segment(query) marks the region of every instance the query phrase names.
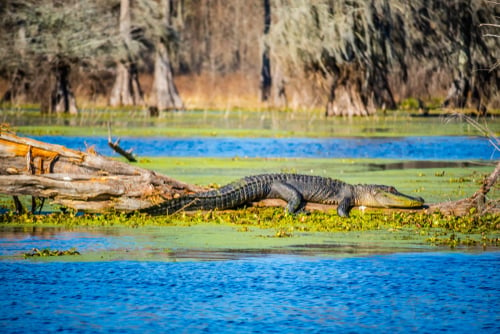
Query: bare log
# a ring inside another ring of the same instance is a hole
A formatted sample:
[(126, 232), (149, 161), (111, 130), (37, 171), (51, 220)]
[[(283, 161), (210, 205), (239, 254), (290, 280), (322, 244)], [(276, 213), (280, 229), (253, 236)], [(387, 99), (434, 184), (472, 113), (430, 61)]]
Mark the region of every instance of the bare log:
[(55, 203), (63, 205), (76, 210), (93, 211), (98, 212), (116, 210), (130, 211), (149, 206), (168, 199), (201, 190), (201, 188), (181, 182), (166, 176), (122, 162), (98, 155), (69, 149), (59, 145), (50, 144), (6, 133), (0, 133), (0, 193), (5, 195), (14, 196), (26, 195), (50, 199)]
[(474, 212), (481, 214), (488, 212), (495, 213), (500, 213), (500, 203), (499, 199), (487, 201), (487, 194), (497, 181), (500, 174), (500, 162), (498, 162), (493, 172), (484, 180), (482, 186), (471, 197), (455, 201), (432, 204), (427, 210), (429, 213), (436, 212), (440, 212), (446, 215), (457, 215), (459, 216), (468, 214)]

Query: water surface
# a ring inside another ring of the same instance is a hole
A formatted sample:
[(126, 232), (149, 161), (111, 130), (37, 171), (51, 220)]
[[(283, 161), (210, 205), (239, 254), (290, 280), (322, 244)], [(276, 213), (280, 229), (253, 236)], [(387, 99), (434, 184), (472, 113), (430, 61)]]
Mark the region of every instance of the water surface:
[[(261, 231), (231, 234), (231, 238), (212, 225), (209, 230), (191, 231), (177, 234), (167, 230), (144, 237), (138, 229), (124, 235), (113, 229), (94, 233), (54, 228), (20, 233), (4, 230), (0, 237), (0, 326), (2, 333), (50, 332), (77, 333), (111, 332), (144, 333), (207, 333), (401, 332), (467, 332), (500, 333), (500, 299), (499, 252), (471, 253), (449, 252), (430, 253), (428, 247), (411, 247), (387, 246), (374, 245), (369, 232), (364, 232), (358, 243), (349, 244), (333, 241), (340, 234), (315, 234), (313, 242), (300, 244), (292, 238), (271, 239)], [(141, 117), (112, 120), (113, 133), (122, 137), (121, 147), (134, 149), (138, 156), (340, 158), (376, 158), (410, 160), (483, 160), (498, 159), (498, 155), (486, 139), (476, 136), (478, 132), (463, 123), (445, 124), (441, 120), (397, 118), (363, 119), (326, 119), (303, 114), (194, 112), (170, 115), (158, 120)], [(45, 127), (91, 127), (88, 137), (40, 136), (35, 139), (83, 150), (92, 144), (101, 154), (114, 155), (107, 145), (107, 119), (98, 113), (84, 113), (78, 118), (34, 117), (27, 121), (22, 115), (2, 116), (13, 125), (31, 125)], [(83, 253), (81, 257), (42, 260), (34, 259), (24, 260), (20, 255), (33, 247), (59, 249), (75, 247)], [(216, 137), (168, 138), (158, 135), (174, 130), (184, 133), (196, 133), (198, 128), (216, 132), (223, 128), (226, 133), (247, 131), (252, 138)], [(122, 130), (137, 126), (142, 135), (158, 134), (150, 138), (119, 135)], [(112, 256), (89, 259), (86, 254), (90, 251), (103, 255), (115, 252)], [(227, 242), (223, 249), (213, 248), (222, 238)], [(245, 244), (249, 241), (262, 243), (252, 249)], [(499, 128), (497, 121), (492, 124), (494, 132)], [(408, 235), (400, 235), (409, 246)], [(308, 135), (325, 138), (304, 138)], [(274, 247), (264, 243), (271, 240)]]
[[(295, 238), (270, 239), (265, 230), (241, 233), (228, 226), (196, 225), (189, 227), (97, 228), (29, 227), (3, 227), (0, 231), (0, 325), (3, 333), (53, 332), (74, 333), (116, 332), (123, 333), (264, 333), (347, 332), (365, 333), (380, 332), (410, 332), (499, 333), (500, 301), (500, 252), (452, 252), (448, 251), (430, 252), (430, 246), (419, 246), (408, 240), (409, 234), (368, 231), (360, 239), (358, 233), (316, 233)], [(57, 249), (78, 248), (82, 256), (43, 259), (35, 258), (23, 259), (20, 255), (33, 247)]]
[[(483, 160), (498, 159), (498, 154), (486, 138), (480, 137), (448, 136), (430, 136), (425, 137), (365, 138), (325, 138), (321, 139), (309, 138), (208, 138), (204, 137), (192, 138), (178, 138), (156, 137), (151, 138), (137, 137), (125, 137), (121, 139), (120, 145), (126, 149), (133, 149), (138, 156), (209, 157), (261, 157), (272, 158), (276, 157), (287, 158), (374, 158), (416, 160)], [(85, 150), (87, 146), (94, 146), (97, 151), (105, 155), (115, 154), (108, 146), (106, 137), (39, 136), (34, 138), (45, 142), (62, 145), (74, 149)]]
[(0, 324), (3, 333), (49, 332), (78, 333), (111, 332), (144, 333), (162, 332), (177, 333), (273, 333), (336, 332), (372, 333), (377, 332), (409, 332), (498, 333), (500, 329), (499, 315), (500, 305), (500, 277), (497, 271), (500, 264), (500, 253), (465, 254), (457, 253), (411, 253), (337, 259), (283, 255), (243, 258), (231, 261), (189, 262), (178, 263), (125, 261), (103, 262), (61, 262), (39, 263), (12, 261), (0, 262)]

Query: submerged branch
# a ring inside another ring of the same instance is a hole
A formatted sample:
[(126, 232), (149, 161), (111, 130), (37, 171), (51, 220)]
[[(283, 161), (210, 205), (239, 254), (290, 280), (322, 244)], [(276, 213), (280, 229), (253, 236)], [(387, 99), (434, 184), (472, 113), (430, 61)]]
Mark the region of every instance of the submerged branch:
[(127, 151), (120, 147), (119, 145), (120, 139), (118, 139), (114, 142), (112, 141), (111, 132), (111, 128), (109, 124), (108, 122), (108, 143), (109, 147), (113, 149), (115, 152), (121, 155), (126, 158), (129, 162), (138, 162), (132, 153), (132, 149), (131, 149)]
[(114, 143), (111, 139), (111, 137), (109, 137), (108, 141), (108, 145), (117, 153), (121, 155), (126, 158), (129, 162), (137, 162), (137, 160), (132, 153), (132, 150), (127, 151), (120, 147), (119, 145), (120, 139), (117, 139)]

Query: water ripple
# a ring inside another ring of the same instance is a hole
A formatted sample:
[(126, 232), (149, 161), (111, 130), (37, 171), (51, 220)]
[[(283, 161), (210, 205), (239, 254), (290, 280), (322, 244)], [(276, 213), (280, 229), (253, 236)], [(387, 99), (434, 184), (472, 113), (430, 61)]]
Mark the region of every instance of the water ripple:
[(426, 253), (422, 254), (399, 254), (358, 258), (329, 259), (289, 256), (274, 256), (233, 261), (169, 263), (163, 262), (133, 262), (127, 261), (79, 263), (44, 263), (0, 262), (0, 293), (3, 297), (0, 301), (0, 325), (3, 333), (59, 331), (69, 333), (116, 332), (130, 332), (134, 333), (163, 332), (189, 333), (196, 332), (222, 333), (247, 332), (260, 333), (285, 332), (289, 333), (318, 332), (434, 332), (439, 331), (497, 333), (500, 329), (498, 320), (500, 305), (500, 279), (497, 273), (500, 262), (500, 253), (484, 253), (477, 256), (455, 253)]
[[(307, 138), (169, 138), (157, 137), (140, 138), (124, 137), (121, 141), (121, 146), (127, 149), (132, 148), (140, 156), (215, 157), (262, 157), (309, 158), (376, 158), (422, 160), (484, 160), (495, 159), (495, 151), (489, 142), (487, 138), (459, 136), (429, 136), (427, 137), (366, 138), (327, 138), (323, 139)], [(109, 148), (105, 137), (81, 137), (43, 136), (34, 138), (45, 142), (63, 145), (73, 149), (85, 150), (86, 146), (94, 146), (99, 153), (112, 156), (114, 152)]]

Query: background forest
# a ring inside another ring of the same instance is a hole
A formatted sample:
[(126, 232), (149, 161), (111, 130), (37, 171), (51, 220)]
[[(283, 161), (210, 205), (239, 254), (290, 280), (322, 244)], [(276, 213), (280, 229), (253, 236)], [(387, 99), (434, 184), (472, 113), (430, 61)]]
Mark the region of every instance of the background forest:
[(0, 4), (0, 90), (2, 103), (39, 105), (42, 112), (75, 113), (86, 106), (128, 106), (149, 107), (149, 111), (191, 108), (302, 108), (306, 109), (323, 108), (327, 115), (369, 115), (380, 109), (394, 109), (405, 99), (411, 97), (423, 104), (473, 108), (483, 113), (488, 109), (500, 107), (499, 32), (500, 3), (483, 0), (315, 0), (231, 0), (2, 0)]

